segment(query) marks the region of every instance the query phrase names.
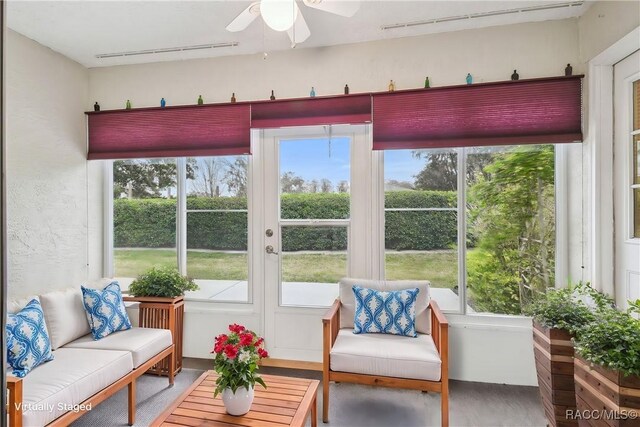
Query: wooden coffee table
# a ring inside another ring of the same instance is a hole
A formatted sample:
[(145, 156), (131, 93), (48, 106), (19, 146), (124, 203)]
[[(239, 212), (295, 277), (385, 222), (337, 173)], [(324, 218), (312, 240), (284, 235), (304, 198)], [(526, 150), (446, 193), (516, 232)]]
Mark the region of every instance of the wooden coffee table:
[(320, 381), (289, 377), (268, 375), (262, 375), (268, 389), (256, 384), (255, 398), (250, 411), (242, 416), (232, 416), (227, 414), (220, 395), (213, 397), (217, 375), (214, 371), (206, 372), (153, 422), (151, 426), (242, 426), (263, 427), (304, 426), (308, 415), (311, 414), (311, 426), (316, 427), (317, 423), (316, 394)]

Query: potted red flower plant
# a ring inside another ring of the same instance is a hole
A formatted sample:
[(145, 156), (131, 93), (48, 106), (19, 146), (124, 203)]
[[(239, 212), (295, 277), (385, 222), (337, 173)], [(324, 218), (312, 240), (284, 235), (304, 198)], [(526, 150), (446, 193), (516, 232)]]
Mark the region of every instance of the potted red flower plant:
[(215, 354), (214, 368), (218, 375), (214, 397), (221, 393), (223, 402), (227, 411), (231, 415), (243, 415), (249, 411), (254, 397), (254, 389), (256, 382), (266, 388), (266, 385), (258, 373), (258, 361), (269, 356), (264, 347), (264, 340), (252, 331), (248, 330), (243, 325), (231, 324), (229, 328), (229, 333), (220, 335), (215, 338), (214, 348), (211, 353)]

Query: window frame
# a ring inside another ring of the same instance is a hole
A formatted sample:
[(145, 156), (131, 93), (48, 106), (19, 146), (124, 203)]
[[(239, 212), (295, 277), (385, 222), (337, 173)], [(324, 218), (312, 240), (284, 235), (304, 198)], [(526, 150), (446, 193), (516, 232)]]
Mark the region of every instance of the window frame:
[(636, 182), (638, 175), (638, 168), (640, 168), (640, 164), (635, 164), (638, 160), (640, 140), (636, 141), (636, 137), (640, 137), (640, 124), (638, 124), (638, 129), (634, 129), (636, 125), (635, 120), (638, 113), (635, 109), (640, 108), (640, 99), (636, 100), (636, 96), (640, 97), (640, 79), (630, 82), (631, 90), (631, 95), (629, 98), (630, 110), (632, 117), (629, 124), (630, 131), (628, 135), (630, 139), (629, 156), (629, 173), (627, 174), (628, 184), (627, 197), (629, 209), (627, 210), (628, 218), (627, 222), (628, 226), (627, 238), (629, 243), (640, 244), (640, 230), (636, 230), (636, 217), (640, 212), (636, 212), (635, 193), (637, 190), (640, 198), (640, 181)]
[[(197, 210), (187, 210), (187, 157), (176, 157), (176, 164), (176, 241), (177, 267), (180, 274), (187, 275), (187, 213), (192, 212), (202, 212)], [(104, 182), (103, 189), (103, 216), (104, 220), (103, 227), (103, 277), (115, 277), (114, 260), (114, 242), (113, 211), (114, 207), (113, 190), (113, 166), (114, 160), (104, 160), (103, 178)], [(210, 304), (252, 305), (254, 301), (253, 258), (251, 254), (253, 239), (252, 227), (253, 221), (253, 195), (252, 186), (248, 184), (247, 193), (247, 267), (248, 273), (247, 278), (248, 284), (247, 299), (243, 301), (233, 300), (215, 300), (200, 298), (185, 297), (185, 301), (201, 302)], [(251, 182), (253, 165), (252, 156), (246, 155), (248, 159), (248, 171), (247, 182)], [(200, 279), (195, 279), (196, 284)]]
[[(555, 263), (556, 267), (555, 282), (555, 288), (567, 287), (568, 281), (568, 204), (568, 192), (567, 147), (574, 144), (554, 144), (555, 198), (556, 221), (555, 236), (556, 240)], [(466, 316), (470, 314), (467, 311), (467, 274), (466, 261), (467, 257), (466, 236), (467, 228), (466, 201), (468, 189), (466, 178), (467, 159), (469, 152), (469, 147), (452, 148), (457, 154), (457, 163), (458, 171), (465, 171), (457, 174), (458, 185), (457, 189), (458, 241), (458, 287), (459, 307), (458, 311), (450, 310), (442, 310), (446, 313)], [(377, 228), (379, 234), (378, 239), (379, 243), (378, 254), (380, 261), (380, 279), (386, 280), (385, 270), (386, 266), (385, 255), (385, 205), (384, 180), (385, 176), (384, 155), (385, 151), (381, 150), (375, 161), (378, 178), (377, 205), (380, 210), (379, 226)], [(498, 313), (491, 313), (477, 312), (469, 315), (482, 317), (515, 318), (523, 318), (528, 317), (523, 315), (513, 315)]]
[[(268, 134), (275, 142), (275, 164), (271, 166), (276, 168), (278, 176), (277, 191), (278, 196), (277, 205), (277, 215), (276, 220), (279, 228), (278, 233), (279, 240), (278, 245), (280, 254), (284, 255), (282, 240), (283, 228), (288, 227), (312, 227), (343, 228), (347, 229), (346, 274), (350, 278), (353, 258), (352, 253), (352, 227), (354, 202), (351, 190), (354, 177), (354, 166), (355, 131), (344, 131), (344, 126), (335, 126), (337, 132), (330, 128), (323, 127), (324, 134), (318, 132), (319, 127), (300, 127), (288, 129), (271, 130)], [(285, 141), (293, 141), (301, 139), (316, 139), (321, 140), (334, 137), (338, 138), (343, 137), (349, 138), (349, 218), (342, 218), (322, 219), (318, 218), (310, 219), (282, 219), (282, 213), (282, 193), (281, 143)], [(291, 309), (327, 309), (331, 306), (294, 305), (283, 304), (282, 300), (283, 294), (283, 267), (284, 257), (280, 256), (278, 260), (279, 267), (278, 306)]]
[[(373, 279), (385, 280), (385, 214), (384, 191), (384, 151), (372, 150), (370, 126), (365, 126), (364, 136), (367, 144), (360, 147), (352, 141), (351, 152), (351, 201), (350, 218), (339, 222), (348, 222), (348, 274), (355, 270)], [(566, 287), (568, 277), (568, 222), (568, 181), (569, 173), (567, 166), (569, 144), (555, 144), (556, 232), (556, 288)], [(261, 231), (263, 227), (254, 213), (253, 205), (261, 201), (254, 199), (258, 190), (249, 185), (247, 190), (248, 228), (248, 301), (218, 301), (196, 298), (187, 298), (188, 301), (203, 302), (220, 306), (236, 307), (240, 306), (249, 307), (255, 303), (256, 293), (254, 275), (262, 268), (253, 252), (262, 248), (256, 245), (262, 241), (255, 238), (255, 230)], [(103, 276), (112, 278), (114, 271), (113, 210), (113, 160), (104, 160), (103, 165)], [(458, 279), (460, 306), (459, 311), (445, 310), (449, 314), (467, 315), (466, 304), (466, 226), (466, 173), (458, 174), (458, 188), (465, 188), (457, 194), (458, 234)], [(176, 242), (179, 272), (186, 274), (186, 158), (177, 158), (177, 201)], [(364, 227), (371, 232), (369, 249), (355, 269), (351, 254), (354, 225), (359, 228)], [(365, 178), (356, 185), (358, 190), (364, 189), (366, 194), (358, 195), (359, 203), (371, 207), (367, 218), (362, 218), (361, 212), (354, 216), (353, 173), (365, 172)], [(458, 148), (458, 170), (467, 170), (467, 148)], [(248, 182), (253, 182), (252, 175), (260, 173), (252, 155), (248, 157)], [(492, 313), (471, 313), (475, 316), (518, 318), (523, 316)], [(371, 203), (366, 203), (361, 198), (368, 199)], [(261, 140), (256, 134), (252, 139)]]

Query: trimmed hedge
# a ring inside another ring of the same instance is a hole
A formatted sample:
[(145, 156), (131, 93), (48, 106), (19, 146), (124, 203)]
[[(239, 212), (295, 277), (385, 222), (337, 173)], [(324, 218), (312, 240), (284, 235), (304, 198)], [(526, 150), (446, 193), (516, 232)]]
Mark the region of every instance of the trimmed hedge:
[[(119, 199), (114, 201), (114, 247), (168, 248), (175, 247), (176, 225), (176, 201), (172, 199)], [(456, 243), (457, 227), (456, 211), (387, 211), (386, 216), (386, 248), (394, 250), (420, 250), (449, 249)], [(247, 250), (247, 212), (187, 212), (187, 247), (191, 249)], [(349, 217), (349, 195), (344, 193), (314, 193), (310, 194), (284, 194), (281, 201), (282, 217), (288, 219), (337, 219)], [(282, 238), (285, 251), (315, 250), (345, 250), (347, 246), (347, 232), (346, 228), (302, 227), (290, 227), (284, 229)], [(454, 192), (424, 191), (398, 191), (387, 193), (385, 198), (386, 208), (446, 208), (455, 207), (456, 197)], [(220, 197), (216, 198), (187, 198), (187, 210), (246, 210), (246, 198)]]

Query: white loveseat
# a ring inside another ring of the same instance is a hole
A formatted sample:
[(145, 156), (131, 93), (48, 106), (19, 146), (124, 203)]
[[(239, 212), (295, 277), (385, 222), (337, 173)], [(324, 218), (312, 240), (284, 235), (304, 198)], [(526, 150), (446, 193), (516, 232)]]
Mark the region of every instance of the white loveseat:
[[(97, 341), (93, 340), (82, 301), (81, 292), (79, 288), (47, 293), (37, 297), (42, 306), (54, 356), (53, 360), (38, 366), (21, 379), (8, 374), (6, 383), (9, 390), (9, 418), (11, 426), (22, 426), (67, 425), (99, 403), (126, 386), (129, 390), (128, 422), (131, 426), (135, 421), (135, 380), (154, 365), (166, 357), (171, 358), (169, 366), (173, 366), (174, 348), (170, 330), (133, 327), (129, 330), (116, 332)], [(9, 303), (8, 312), (16, 312), (23, 308), (33, 297)], [(169, 384), (173, 384), (173, 371), (170, 369)]]

